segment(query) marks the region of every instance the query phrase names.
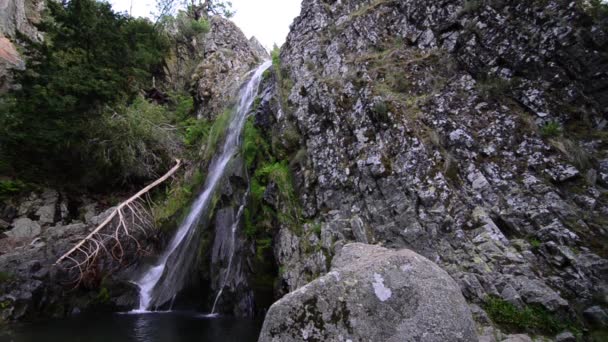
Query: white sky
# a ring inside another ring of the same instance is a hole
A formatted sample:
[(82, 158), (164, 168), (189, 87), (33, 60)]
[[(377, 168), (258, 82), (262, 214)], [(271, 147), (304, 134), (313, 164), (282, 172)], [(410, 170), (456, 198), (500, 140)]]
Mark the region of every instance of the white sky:
[[(301, 4), (301, 0), (231, 0), (236, 14), (232, 19), (243, 31), (248, 38), (255, 36), (267, 49), (271, 49), (274, 43), (282, 45), (289, 31), (289, 26), (297, 15), (299, 15)], [(149, 16), (155, 9), (155, 0), (107, 0), (113, 5), (115, 10), (129, 12), (132, 2), (133, 16)]]

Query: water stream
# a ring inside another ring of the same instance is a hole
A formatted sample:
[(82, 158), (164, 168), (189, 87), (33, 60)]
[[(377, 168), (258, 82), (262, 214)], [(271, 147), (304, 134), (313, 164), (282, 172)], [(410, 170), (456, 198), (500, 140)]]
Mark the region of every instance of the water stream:
[[(256, 96), (263, 72), (270, 66), (272, 62), (266, 62), (253, 71), (250, 81), (240, 91), (238, 105), (227, 130), (224, 144), (210, 164), (206, 181), (202, 191), (191, 207), (186, 219), (182, 222), (173, 238), (155, 265), (151, 266), (140, 278), (135, 281), (139, 288), (140, 296), (139, 307), (134, 313), (143, 313), (156, 310), (167, 303), (172, 302), (179, 291), (184, 287), (197, 253), (199, 231), (198, 227), (201, 219), (209, 209), (209, 205), (218, 186), (226, 173), (229, 163), (240, 148), (242, 131), (248, 114)], [(232, 228), (231, 254), (234, 254), (234, 236), (243, 208), (243, 204), (237, 215), (237, 219)], [(224, 285), (230, 272), (231, 261), (227, 269), (224, 273)], [(223, 284), (216, 297), (214, 304), (214, 310), (223, 288)]]

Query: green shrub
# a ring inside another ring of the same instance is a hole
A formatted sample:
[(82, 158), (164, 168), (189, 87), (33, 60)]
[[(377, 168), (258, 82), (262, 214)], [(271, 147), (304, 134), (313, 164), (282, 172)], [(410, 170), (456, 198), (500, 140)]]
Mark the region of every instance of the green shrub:
[(173, 163), (173, 157), (179, 152), (179, 143), (170, 126), (167, 112), (165, 107), (151, 103), (142, 97), (137, 97), (130, 106), (120, 106), (113, 110), (109, 110), (103, 115), (101, 123), (93, 123), (89, 129), (96, 138), (97, 143), (87, 146), (90, 154), (98, 162), (98, 167), (103, 168), (107, 175), (119, 175), (121, 179), (136, 178), (152, 179), (163, 173), (167, 167)]
[(279, 47), (275, 45), (273, 48), (273, 50), (271, 52), (272, 63), (275, 70), (280, 71), (281, 66), (280, 59), (280, 51)]
[(169, 93), (171, 105), (170, 108), (172, 112), (172, 121), (175, 123), (179, 123), (187, 120), (192, 118), (191, 116), (194, 109), (194, 101), (191, 95), (177, 92)]
[(541, 135), (546, 138), (555, 137), (560, 135), (562, 130), (561, 126), (558, 122), (552, 121), (551, 121), (542, 126), (540, 130)]
[(515, 305), (497, 297), (489, 296), (486, 300), (484, 308), (494, 323), (498, 324), (509, 331), (535, 333), (554, 335), (565, 330), (569, 330), (576, 333), (581, 330), (576, 323), (558, 319), (555, 315), (540, 307), (534, 306), (526, 306), (522, 309), (518, 309)]
[(0, 200), (8, 198), (20, 193), (28, 188), (26, 184), (25, 184), (19, 180), (0, 180)]
[(536, 249), (540, 248), (541, 244), (541, 241), (536, 238), (533, 238), (529, 239), (529, 242), (532, 248), (532, 249)]
[(184, 143), (188, 146), (197, 146), (205, 139), (209, 136), (209, 132), (211, 127), (211, 123), (208, 120), (191, 118), (184, 123), (185, 128), (184, 139)]
[(372, 109), (374, 113), (376, 118), (386, 118), (388, 114), (389, 110), (389, 108), (386, 102), (382, 101), (378, 102), (374, 104)]
[(254, 166), (260, 159), (269, 157), (269, 145), (263, 137), (260, 132), (255, 126), (253, 122), (253, 118), (251, 117), (247, 119), (245, 124), (243, 136), (243, 155), (245, 160), (248, 167)]

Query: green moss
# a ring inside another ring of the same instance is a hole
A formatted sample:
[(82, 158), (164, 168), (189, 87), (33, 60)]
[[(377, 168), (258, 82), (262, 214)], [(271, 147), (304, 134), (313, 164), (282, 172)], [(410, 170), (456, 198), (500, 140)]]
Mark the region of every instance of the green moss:
[(269, 158), (269, 152), (270, 148), (268, 144), (260, 132), (255, 126), (253, 122), (253, 118), (251, 117), (247, 119), (245, 124), (243, 136), (243, 155), (245, 160), (248, 167), (252, 167), (260, 158)]
[(209, 130), (205, 152), (205, 159), (210, 159), (216, 153), (217, 147), (221, 141), (225, 136), (227, 129), (230, 124), (233, 113), (233, 109), (227, 109), (216, 118)]
[(531, 244), (532, 249), (536, 250), (536, 249), (540, 248), (541, 242), (541, 241), (536, 238), (530, 238), (529, 240), (530, 246)]
[(192, 118), (184, 122), (185, 130), (184, 137), (184, 141), (185, 145), (190, 146), (198, 146), (204, 139), (208, 137), (211, 125), (209, 121), (201, 119), (199, 120)]
[(0, 272), (0, 285), (6, 283), (10, 282), (13, 278), (13, 276), (9, 273), (1, 271)]
[(557, 316), (538, 306), (526, 306), (522, 309), (517, 308), (516, 306), (502, 299), (490, 295), (486, 300), (484, 308), (494, 323), (498, 324), (507, 331), (520, 332), (525, 332), (535, 334), (548, 334), (552, 335), (567, 330), (577, 333), (580, 332), (580, 326), (574, 322), (558, 318)]
[(110, 302), (110, 298), (111, 298), (109, 290), (105, 287), (101, 287), (97, 295), (94, 300), (94, 303), (99, 304), (107, 304)]
[(189, 204), (192, 200), (198, 187), (203, 183), (204, 179), (203, 173), (197, 170), (190, 178), (176, 183), (170, 187), (165, 189), (164, 193), (160, 194), (155, 206), (153, 207), (152, 212), (157, 226), (163, 229), (173, 229), (176, 224), (175, 220), (179, 220), (179, 214), (185, 209), (187, 210)]

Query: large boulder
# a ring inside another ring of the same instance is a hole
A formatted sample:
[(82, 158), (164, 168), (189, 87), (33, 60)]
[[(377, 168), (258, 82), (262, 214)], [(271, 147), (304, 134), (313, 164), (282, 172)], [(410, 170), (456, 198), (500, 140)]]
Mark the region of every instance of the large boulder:
[(272, 306), (267, 314), (259, 342), (320, 341), (477, 341), (472, 316), (458, 286), (448, 274), (431, 261), (407, 249), (396, 251), (377, 246), (357, 243), (345, 245), (332, 263), (332, 272), (287, 295)]

